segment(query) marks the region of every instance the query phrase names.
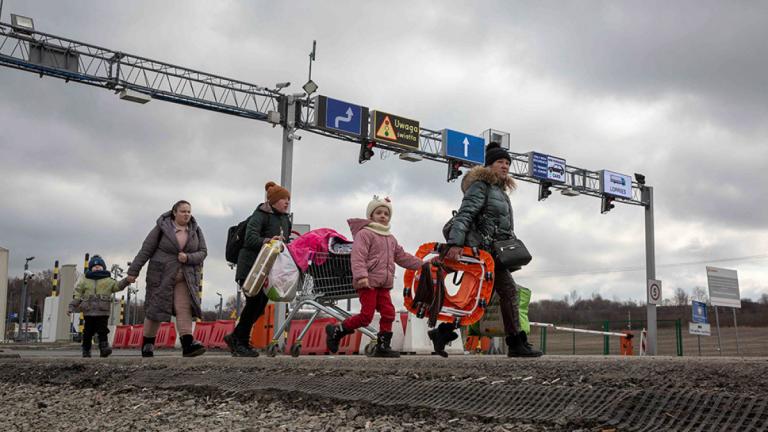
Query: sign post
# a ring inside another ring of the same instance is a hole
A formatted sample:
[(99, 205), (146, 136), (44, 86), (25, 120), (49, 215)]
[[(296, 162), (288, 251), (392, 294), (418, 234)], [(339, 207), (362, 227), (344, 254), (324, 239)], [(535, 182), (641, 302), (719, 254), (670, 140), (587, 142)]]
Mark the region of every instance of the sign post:
[(692, 303), (692, 321), (689, 325), (689, 333), (697, 335), (698, 351), (700, 357), (701, 355), (701, 335), (707, 336), (711, 335), (706, 303), (694, 300)]
[(647, 318), (648, 334), (647, 353), (652, 356), (656, 354), (656, 340), (657, 336), (656, 317), (656, 306), (661, 303), (662, 295), (662, 284), (660, 280), (649, 278), (647, 281)]
[(718, 350), (722, 356), (722, 350), (721, 335), (718, 310), (718, 306), (730, 307), (733, 308), (734, 320), (734, 325), (736, 329), (737, 353), (740, 353), (738, 337), (738, 329), (736, 321), (735, 309), (741, 307), (740, 295), (738, 281), (737, 271), (733, 270), (707, 266), (706, 267), (710, 301), (715, 308), (716, 323), (718, 332)]

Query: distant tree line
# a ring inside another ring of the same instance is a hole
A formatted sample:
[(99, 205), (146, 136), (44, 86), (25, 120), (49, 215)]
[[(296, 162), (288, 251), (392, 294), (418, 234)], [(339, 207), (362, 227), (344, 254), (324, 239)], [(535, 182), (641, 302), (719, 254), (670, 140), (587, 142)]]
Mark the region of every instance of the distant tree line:
[[(560, 300), (542, 300), (529, 304), (529, 317), (531, 321), (559, 324), (575, 324), (582, 328), (602, 329), (603, 323), (608, 320), (612, 329), (626, 328), (626, 323), (630, 320), (633, 328), (643, 324), (646, 316), (646, 304), (633, 301), (625, 301), (605, 299), (599, 294), (593, 294), (589, 299), (582, 299), (575, 290)], [(690, 295), (683, 289), (677, 288), (670, 299), (665, 299), (657, 309), (657, 317), (660, 327), (674, 326), (674, 320), (680, 319), (685, 323), (690, 321), (692, 316), (691, 300), (708, 301), (707, 292), (704, 288), (695, 287)], [(737, 322), (739, 326), (768, 326), (768, 293), (763, 293), (757, 301), (746, 298), (742, 299), (742, 307), (737, 312)], [(728, 326), (733, 325), (733, 313), (728, 309), (720, 307), (719, 312), (721, 325)], [(708, 306), (709, 323), (715, 323), (714, 307)]]

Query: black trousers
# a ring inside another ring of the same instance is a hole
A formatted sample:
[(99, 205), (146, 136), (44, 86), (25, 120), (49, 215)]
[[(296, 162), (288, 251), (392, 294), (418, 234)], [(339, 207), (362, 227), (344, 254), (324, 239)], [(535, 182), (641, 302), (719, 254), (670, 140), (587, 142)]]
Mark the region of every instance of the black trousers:
[(519, 296), (517, 287), (512, 275), (508, 270), (502, 269), (500, 265), (496, 261), (497, 269), (495, 275), (494, 291), (499, 296), (502, 319), (506, 335), (509, 336), (517, 335), (520, 331), (519, 308)]
[(247, 343), (250, 339), (251, 330), (255, 322), (260, 318), (264, 311), (268, 302), (268, 298), (262, 289), (256, 297), (245, 297), (245, 305), (242, 311), (238, 322), (234, 331), (235, 336), (243, 343)]
[(99, 342), (108, 342), (108, 332), (109, 334), (108, 324), (109, 316), (84, 316), (84, 327), (82, 341), (82, 347), (85, 349), (90, 349), (92, 345), (92, 340), (94, 335), (97, 334)]

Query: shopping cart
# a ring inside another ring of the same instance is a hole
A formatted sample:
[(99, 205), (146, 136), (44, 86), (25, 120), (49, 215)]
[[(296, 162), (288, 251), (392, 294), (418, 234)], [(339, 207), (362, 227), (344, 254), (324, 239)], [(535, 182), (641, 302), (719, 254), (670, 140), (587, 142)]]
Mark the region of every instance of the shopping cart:
[[(279, 349), (279, 340), (295, 316), (306, 307), (314, 310), (306, 325), (301, 331), (290, 349), (290, 355), (297, 358), (300, 354), (302, 340), (320, 314), (325, 313), (341, 322), (352, 314), (335, 305), (338, 300), (357, 298), (357, 292), (352, 286), (351, 255), (351, 244), (334, 240), (330, 242), (329, 252), (314, 252), (310, 258), (307, 271), (301, 273), (300, 286), (295, 299), (289, 304), (289, 314), (279, 327), (275, 331), (272, 339), (266, 349), (267, 356), (274, 357)], [(370, 355), (374, 349), (377, 330), (370, 327), (364, 327), (357, 330), (373, 340), (365, 348), (365, 354)]]

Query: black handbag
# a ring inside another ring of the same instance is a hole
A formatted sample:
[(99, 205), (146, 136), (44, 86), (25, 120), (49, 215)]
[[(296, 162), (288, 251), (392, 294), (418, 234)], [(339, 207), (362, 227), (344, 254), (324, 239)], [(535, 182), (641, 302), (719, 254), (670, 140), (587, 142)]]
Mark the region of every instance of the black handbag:
[(492, 246), (494, 256), (497, 263), (509, 271), (515, 271), (528, 264), (532, 260), (532, 256), (523, 242), (518, 237), (513, 237), (512, 239), (499, 241), (494, 242)]

